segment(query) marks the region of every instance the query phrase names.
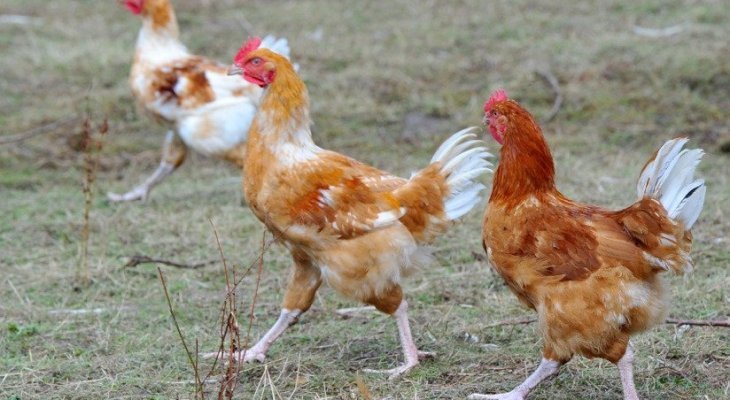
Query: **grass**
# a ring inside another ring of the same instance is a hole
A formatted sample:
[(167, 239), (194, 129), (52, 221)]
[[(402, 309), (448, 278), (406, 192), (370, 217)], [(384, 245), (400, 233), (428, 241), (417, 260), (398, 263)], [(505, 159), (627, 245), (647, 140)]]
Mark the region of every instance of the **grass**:
[[(729, 139), (730, 13), (722, 1), (589, 2), (567, 6), (565, 2), (534, 2), (290, 1), (175, 1), (184, 39), (194, 51), (227, 61), (247, 34), (240, 25), (244, 17), (258, 32), (288, 36), (313, 100), (315, 140), (324, 145), (404, 176), (424, 164), (440, 141), (453, 131), (480, 122), (481, 104), (495, 87), (504, 87), (540, 117), (552, 106), (551, 91), (533, 70), (547, 66), (558, 78), (566, 100), (555, 120), (544, 127), (556, 160), (559, 186), (571, 198), (618, 208), (634, 200), (634, 180), (648, 156), (663, 140), (683, 133), (708, 152), (699, 169), (708, 186), (707, 202), (695, 233), (695, 273), (683, 278), (670, 278), (673, 296), (672, 316), (697, 319), (728, 318), (730, 186), (727, 173), (730, 155), (719, 150)], [(129, 256), (141, 254), (188, 263), (219, 259), (208, 217), (216, 224), (224, 253), (239, 273), (257, 256), (263, 227), (241, 203), (240, 174), (223, 163), (194, 156), (144, 203), (109, 204), (102, 193), (129, 189), (155, 168), (165, 128), (137, 115), (125, 80), (139, 23), (113, 1), (72, 1), (58, 2), (9, 0), (0, 5), (0, 14), (32, 15), (28, 25), (0, 24), (0, 123), (5, 136), (90, 110), (96, 122), (108, 116), (110, 127), (100, 163), (90, 221), (89, 263), (93, 282), (85, 291), (73, 292), (83, 214), (83, 155), (73, 147), (80, 125), (0, 147), (0, 399), (121, 398), (167, 399), (193, 397), (193, 376), (171, 320), (154, 265), (122, 268)], [(475, 211), (436, 244), (437, 265), (419, 272), (406, 283), (413, 330), (419, 347), (439, 355), (395, 383), (378, 376), (362, 376), (375, 399), (448, 399), (509, 389), (530, 373), (539, 360), (540, 343), (534, 325), (486, 327), (495, 321), (529, 315), (485, 262), (477, 261), (471, 252), (480, 253), (480, 211)], [(366, 313), (344, 321), (333, 311), (357, 305), (324, 288), (310, 311), (272, 349), (266, 364), (245, 366), (238, 389), (238, 398), (359, 399), (356, 374), (361, 368), (390, 368), (400, 356), (395, 323), (379, 313)], [(726, 329), (663, 325), (635, 338), (637, 357), (635, 372), (639, 392), (644, 398), (713, 399), (729, 396), (730, 334)], [(182, 332), (207, 352), (217, 347), (217, 319), (225, 285), (220, 262), (196, 271), (163, 267)], [(538, 388), (531, 399), (621, 399), (618, 371), (610, 363), (577, 358), (555, 380)], [(259, 337), (276, 318), (290, 263), (284, 249), (275, 246), (267, 253), (252, 335)], [(660, 28), (685, 23), (684, 32), (655, 40), (632, 33), (632, 25)], [(238, 297), (246, 311), (256, 282), (254, 275), (244, 278)]]

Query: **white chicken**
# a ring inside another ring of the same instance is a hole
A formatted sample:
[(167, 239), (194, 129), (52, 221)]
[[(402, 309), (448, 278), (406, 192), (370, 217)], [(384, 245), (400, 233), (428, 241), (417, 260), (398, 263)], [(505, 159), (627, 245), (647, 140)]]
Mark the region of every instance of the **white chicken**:
[[(169, 0), (123, 0), (124, 5), (134, 14), (142, 16), (143, 24), (138, 37), (129, 82), (140, 109), (172, 127), (168, 132), (163, 143), (162, 158), (158, 167), (144, 182), (124, 194), (108, 193), (108, 198), (113, 201), (145, 200), (153, 188), (173, 172), (184, 162), (188, 148), (207, 156), (218, 157), (242, 167), (245, 146), (236, 146), (245, 142), (262, 93), (262, 89), (237, 77), (226, 76), (227, 66), (200, 56), (192, 55), (179, 40), (179, 29), (172, 5)], [(262, 45), (288, 58), (289, 49), (287, 40), (269, 36), (264, 39)]]

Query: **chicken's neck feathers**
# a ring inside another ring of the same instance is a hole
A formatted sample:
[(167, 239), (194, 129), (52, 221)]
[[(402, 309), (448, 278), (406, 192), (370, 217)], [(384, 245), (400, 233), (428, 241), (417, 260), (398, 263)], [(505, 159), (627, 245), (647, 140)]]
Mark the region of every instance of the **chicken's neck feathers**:
[(143, 18), (143, 22), (137, 40), (137, 52), (146, 58), (157, 59), (169, 58), (168, 56), (182, 56), (187, 55), (187, 48), (179, 41), (179, 28), (173, 8), (169, 2), (158, 2)]
[(518, 110), (509, 116), (510, 124), (504, 138), (504, 144), (500, 152), (500, 158), (499, 165), (495, 174), (490, 202), (498, 202), (516, 204), (529, 196), (557, 192), (554, 182), (554, 163), (548, 146), (539, 127), (529, 114)]
[(316, 148), (311, 135), (311, 124), (308, 93), (305, 85), (292, 69), (284, 67), (279, 69), (275, 80), (264, 92), (255, 121), (257, 128), (253, 134), (260, 135), (260, 139), (271, 147), (277, 148), (284, 145), (300, 146), (304, 149), (312, 149)]

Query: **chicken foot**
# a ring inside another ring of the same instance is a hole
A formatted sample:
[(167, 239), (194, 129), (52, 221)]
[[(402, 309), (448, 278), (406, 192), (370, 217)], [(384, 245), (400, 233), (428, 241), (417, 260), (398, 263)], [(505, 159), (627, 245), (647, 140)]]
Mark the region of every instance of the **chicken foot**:
[(497, 400), (524, 400), (530, 392), (532, 390), (539, 384), (546, 379), (551, 377), (557, 374), (562, 363), (558, 361), (543, 358), (537, 369), (522, 383), (511, 391), (506, 393), (490, 395), (478, 394), (472, 394), (468, 396), (468, 400), (482, 400), (486, 399)]
[(420, 360), (433, 356), (435, 354), (428, 352), (424, 352), (418, 351), (412, 336), (407, 314), (408, 304), (404, 298), (397, 309), (392, 315), (396, 320), (399, 332), (400, 341), (402, 346), (405, 359), (405, 363), (393, 369), (383, 370), (364, 369), (365, 373), (379, 373), (389, 375), (389, 379), (394, 379), (406, 373), (416, 366)]
[[(236, 351), (232, 356), (240, 363), (245, 363), (255, 361), (263, 362), (269, 348), (289, 327), (297, 322), (299, 317), (311, 307), (318, 289), (322, 282), (320, 270), (313, 265), (305, 253), (297, 249), (292, 249), (292, 255), (294, 263), (282, 306), (282, 310), (276, 322), (258, 342), (249, 349)], [(219, 357), (226, 360), (230, 354), (219, 352), (202, 354), (203, 358), (210, 358)]]
[(145, 201), (150, 191), (178, 168), (184, 160), (186, 155), (186, 146), (178, 136), (172, 131), (168, 131), (163, 145), (162, 158), (159, 165), (153, 174), (147, 178), (144, 182), (131, 190), (123, 194), (118, 194), (110, 192), (106, 195), (111, 202), (121, 202), (141, 200)]
[(140, 200), (144, 201), (152, 188), (158, 184), (175, 170), (174, 166), (163, 161), (162, 160), (158, 167), (153, 174), (149, 177), (141, 184), (137, 186), (133, 189), (123, 194), (118, 194), (111, 192), (107, 193), (108, 199), (113, 202), (122, 202)]
[[(302, 312), (299, 310), (290, 310), (283, 308), (279, 317), (275, 323), (263, 337), (251, 348), (234, 352), (233, 357), (239, 363), (246, 363), (254, 361), (263, 362), (265, 359), (266, 353), (271, 345), (285, 332), (287, 328), (296, 323)], [(203, 353), (202, 358), (206, 359), (213, 358), (228, 359), (230, 353), (223, 352)]]

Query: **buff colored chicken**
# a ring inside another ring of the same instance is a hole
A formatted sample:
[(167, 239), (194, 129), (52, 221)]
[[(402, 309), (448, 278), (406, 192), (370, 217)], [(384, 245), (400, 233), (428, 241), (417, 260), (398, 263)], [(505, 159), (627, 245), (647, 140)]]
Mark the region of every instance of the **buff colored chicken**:
[(576, 355), (602, 358), (617, 364), (626, 400), (637, 400), (638, 396), (633, 381), (631, 336), (664, 321), (668, 307), (665, 284), (662, 278), (664, 272), (685, 273), (693, 267), (690, 252), (692, 238), (691, 229), (702, 210), (706, 188), (702, 179), (694, 179), (694, 172), (703, 154), (700, 149), (682, 150), (688, 139), (668, 140), (643, 168), (637, 186), (638, 201), (625, 209), (615, 211), (571, 201), (555, 188), (553, 160), (540, 128), (530, 114), (502, 91), (496, 91), (485, 105), (485, 120), (491, 134), (502, 146), (483, 228), (483, 244), (491, 263), (519, 299), (538, 313), (538, 322), (543, 341), (543, 358), (537, 370), (511, 392), (495, 395), (472, 394), (469, 399), (523, 399), (543, 380), (556, 374), (560, 367)]
[(268, 349), (287, 328), (309, 309), (323, 281), (345, 296), (371, 305), (394, 318), (398, 327), (405, 363), (383, 372), (395, 377), (407, 372), (417, 365), (423, 353), (418, 351), (410, 329), (407, 312), (408, 308), (401, 286), (402, 278), (425, 263), (430, 257), (425, 245), (444, 233), (454, 220), (469, 212), (481, 199), (480, 193), (485, 187), (476, 180), (489, 171), (488, 154), (471, 128), (454, 134), (439, 147), (428, 166), (407, 179), (394, 176), (348, 157), (317, 146), (312, 139), (310, 128), (309, 99), (306, 86), (286, 58), (267, 49), (259, 48), (260, 40), (252, 39), (241, 49), (230, 71), (265, 89), (259, 112), (254, 119), (247, 144), (244, 183), (245, 197), (254, 213), (290, 250), (293, 264), (280, 315), (276, 323), (254, 346), (235, 355), (242, 361), (263, 360)]

